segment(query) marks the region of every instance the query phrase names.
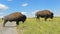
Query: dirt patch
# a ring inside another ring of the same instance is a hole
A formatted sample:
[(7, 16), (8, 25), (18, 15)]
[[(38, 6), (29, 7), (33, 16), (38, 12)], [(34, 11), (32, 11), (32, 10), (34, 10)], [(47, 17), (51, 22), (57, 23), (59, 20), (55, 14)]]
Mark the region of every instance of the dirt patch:
[(6, 23), (5, 27), (4, 28), (1, 22), (0, 25), (0, 34), (19, 34), (17, 33), (22, 34), (20, 30), (18, 30), (16, 24), (12, 23)]

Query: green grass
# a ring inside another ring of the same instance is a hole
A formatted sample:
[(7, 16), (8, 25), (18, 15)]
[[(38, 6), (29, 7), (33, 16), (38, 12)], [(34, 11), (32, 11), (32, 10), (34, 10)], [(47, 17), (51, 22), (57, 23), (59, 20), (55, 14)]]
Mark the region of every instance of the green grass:
[[(45, 22), (43, 18), (42, 17), (38, 23), (35, 18), (27, 18), (26, 22), (24, 23), (20, 22), (20, 25), (18, 26), (18, 30), (22, 30), (22, 33), (25, 34), (60, 34), (60, 17), (57, 18), (56, 16), (55, 18), (51, 20), (52, 19), (49, 19), (46, 21)], [(2, 23), (2, 20), (0, 18), (0, 23)]]
[(4, 22), (3, 21), (0, 17), (0, 23)]
[(43, 18), (40, 19), (40, 22), (37, 22), (35, 18), (28, 18), (24, 24), (21, 22), (20, 23), (19, 27), (18, 25), (19, 29), (20, 30), (24, 30), (22, 31), (23, 33), (24, 34), (60, 34), (60, 18), (54, 18), (53, 20), (49, 19), (46, 21), (45, 22)]

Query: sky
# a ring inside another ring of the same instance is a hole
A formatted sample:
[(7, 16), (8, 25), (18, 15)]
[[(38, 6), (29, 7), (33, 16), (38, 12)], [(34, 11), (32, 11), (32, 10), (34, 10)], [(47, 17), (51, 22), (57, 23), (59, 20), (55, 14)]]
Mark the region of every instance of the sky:
[(54, 16), (60, 16), (60, 0), (0, 0), (0, 18), (10, 14), (16, 12), (22, 12), (20, 13), (24, 14), (28, 17), (34, 17), (36, 11), (43, 10), (49, 10), (54, 13)]

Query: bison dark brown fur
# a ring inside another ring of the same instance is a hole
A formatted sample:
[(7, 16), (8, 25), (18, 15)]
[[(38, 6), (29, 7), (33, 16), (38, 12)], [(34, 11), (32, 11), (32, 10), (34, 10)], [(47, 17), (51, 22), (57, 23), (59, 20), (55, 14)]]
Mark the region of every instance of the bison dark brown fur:
[(51, 11), (47, 10), (44, 10), (36, 12), (35, 16), (36, 16), (37, 19), (39, 19), (39, 17), (45, 18), (45, 21), (49, 18), (53, 19), (53, 15), (54, 15)]
[(17, 25), (19, 25), (19, 21), (22, 21), (24, 23), (26, 19), (26, 16), (20, 13), (20, 12), (17, 12), (13, 13), (4, 17), (3, 19), (4, 21), (3, 26), (5, 26), (6, 22), (11, 21), (9, 22), (15, 21)]

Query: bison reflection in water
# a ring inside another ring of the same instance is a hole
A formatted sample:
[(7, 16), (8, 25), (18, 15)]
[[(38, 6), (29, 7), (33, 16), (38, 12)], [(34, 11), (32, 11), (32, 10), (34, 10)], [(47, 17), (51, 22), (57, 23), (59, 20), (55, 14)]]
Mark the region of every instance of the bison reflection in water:
[(15, 21), (17, 26), (18, 24), (19, 26), (19, 21), (22, 21), (24, 23), (26, 19), (26, 16), (19, 12), (14, 12), (16, 13), (13, 13), (4, 17), (3, 19), (4, 21), (3, 26), (5, 26), (6, 22), (11, 21), (9, 22)]
[(38, 19), (40, 18), (38, 17), (45, 18), (45, 21), (49, 18), (53, 19), (53, 13), (51, 11), (47, 10), (44, 10), (36, 12), (35, 17), (36, 15), (36, 19)]

